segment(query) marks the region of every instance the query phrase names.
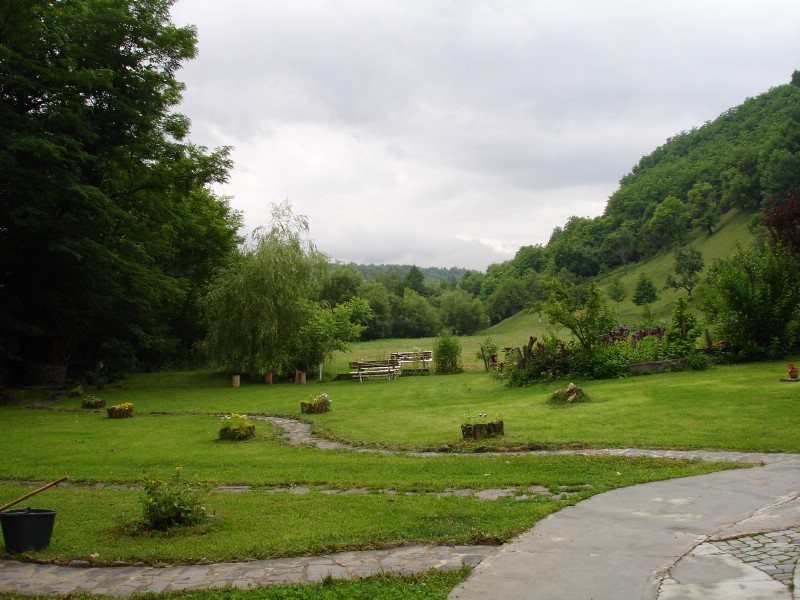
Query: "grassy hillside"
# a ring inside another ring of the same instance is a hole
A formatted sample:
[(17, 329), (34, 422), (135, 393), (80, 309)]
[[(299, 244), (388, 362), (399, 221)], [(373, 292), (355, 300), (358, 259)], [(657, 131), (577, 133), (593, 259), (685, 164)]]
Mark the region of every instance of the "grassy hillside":
[[(627, 273), (621, 268), (597, 279), (598, 285), (605, 289), (611, 281), (619, 277), (628, 292), (628, 297), (618, 306), (618, 320), (623, 323), (631, 323), (641, 320), (642, 310), (633, 303), (632, 298), (640, 276), (643, 272), (653, 280), (659, 292), (659, 299), (651, 308), (655, 317), (668, 318), (671, 312), (672, 305), (677, 298), (686, 295), (685, 290), (662, 289), (667, 274), (673, 271), (675, 262), (673, 253), (669, 252), (630, 266)], [(733, 209), (722, 218), (710, 237), (696, 232), (687, 244), (697, 249), (702, 253), (707, 269), (715, 259), (722, 258), (732, 253), (739, 242), (745, 247), (753, 242), (753, 237), (747, 227), (752, 214)]]

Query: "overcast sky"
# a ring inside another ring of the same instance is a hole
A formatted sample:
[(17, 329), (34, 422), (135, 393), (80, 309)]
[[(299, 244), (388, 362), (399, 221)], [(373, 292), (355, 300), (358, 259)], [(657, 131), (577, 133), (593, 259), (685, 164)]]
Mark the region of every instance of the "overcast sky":
[(553, 229), (572, 216), (598, 216), (621, 179), (641, 158), (678, 132), (698, 126), (751, 97), (788, 82), (793, 71), (800, 68), (800, 6), (796, 0), (678, 0), (654, 2), (627, 0), (179, 0), (172, 10), (175, 25), (194, 24), (198, 29), (200, 54), (177, 74), (187, 87), (180, 110), (192, 119), (192, 141), (212, 148), (232, 145), (235, 165), (229, 184), (219, 188), (245, 216), (246, 230), (269, 223), (271, 205), (289, 199), (295, 213), (308, 216), (312, 238), (333, 260), (484, 269), (491, 263), (507, 260), (523, 245), (546, 243)]

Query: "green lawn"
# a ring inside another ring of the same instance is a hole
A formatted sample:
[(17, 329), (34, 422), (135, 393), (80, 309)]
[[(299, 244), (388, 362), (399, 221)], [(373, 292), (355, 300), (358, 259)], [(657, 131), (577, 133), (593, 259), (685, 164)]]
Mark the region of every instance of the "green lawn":
[[(460, 441), (460, 425), (465, 415), (501, 413), (507, 435), (490, 443), (511, 448), (533, 444), (545, 446), (695, 448), (799, 452), (800, 385), (782, 384), (786, 361), (605, 381), (575, 381), (590, 395), (590, 401), (565, 407), (552, 407), (546, 399), (563, 381), (516, 389), (506, 388), (478, 369), (455, 376), (404, 377), (394, 381), (331, 381), (306, 385), (249, 383), (233, 389), (225, 376), (201, 372), (139, 374), (97, 393), (111, 403), (134, 402), (134, 419), (109, 420), (103, 411), (80, 409), (80, 398), (62, 398), (37, 411), (20, 404), (0, 405), (0, 501), (9, 501), (30, 490), (23, 482), (51, 480), (68, 474), (72, 485), (48, 490), (25, 504), (59, 511), (53, 543), (39, 557), (167, 562), (275, 557), (416, 542), (500, 543), (529, 528), (540, 518), (593, 494), (637, 483), (709, 472), (731, 465), (642, 458), (475, 454), (476, 444)], [(254, 489), (244, 494), (204, 493), (203, 498), (212, 521), (187, 531), (144, 535), (137, 530), (141, 493), (134, 488), (144, 475), (166, 477), (180, 464), (184, 476), (206, 492), (215, 485), (248, 484)], [(431, 456), (330, 451), (288, 445), (270, 423), (257, 422), (257, 437), (247, 442), (220, 442), (216, 438), (222, 420), (214, 413), (233, 412), (300, 417), (299, 402), (324, 391), (334, 400), (331, 413), (305, 416), (320, 434), (363, 446), (398, 450), (451, 449)], [(448, 489), (524, 488), (531, 485), (580, 491), (570, 498), (504, 499), (493, 501), (434, 495)], [(305, 485), (312, 491), (302, 495), (274, 489)], [(327, 491), (363, 488), (367, 493), (348, 496)], [(36, 396), (28, 390), (26, 403)]]
[[(6, 408), (4, 427), (17, 431), (39, 456), (31, 464), (52, 470), (62, 461), (69, 465), (71, 453), (94, 449), (82, 462), (98, 462), (99, 473), (84, 476), (101, 479), (121, 476), (106, 458), (133, 451), (140, 456), (142, 444), (157, 444), (159, 457), (170, 454), (175, 444), (165, 433), (147, 441), (136, 438), (124, 446), (116, 434), (135, 427), (139, 419), (148, 419), (148, 429), (163, 427), (178, 415), (238, 412), (300, 416), (300, 403), (311, 394), (327, 392), (332, 400), (332, 413), (305, 417), (328, 436), (369, 445), (431, 450), (444, 444), (460, 446), (460, 425), (465, 415), (500, 414), (505, 422), (506, 435), (492, 443), (507, 446), (527, 444), (562, 446), (578, 444), (587, 447), (709, 448), (751, 451), (800, 451), (800, 437), (795, 426), (800, 415), (800, 386), (778, 381), (786, 375), (786, 360), (761, 363), (719, 366), (704, 372), (683, 372), (600, 381), (575, 381), (592, 398), (589, 402), (554, 408), (547, 401), (552, 393), (569, 382), (557, 381), (520, 388), (507, 388), (477, 369), (455, 376), (402, 377), (391, 382), (385, 380), (312, 382), (305, 386), (246, 383), (234, 390), (225, 378), (209, 373), (165, 373), (135, 376), (102, 393), (108, 402), (133, 401), (137, 420), (116, 422), (111, 429), (108, 419), (81, 410), (79, 399), (61, 399), (52, 410), (33, 412)], [(211, 441), (219, 423), (212, 417), (198, 416), (188, 428), (178, 453), (204, 454), (208, 461), (215, 460), (217, 447)], [(33, 443), (34, 436), (44, 429), (58, 447), (73, 448), (63, 459), (50, 457), (47, 468), (39, 465), (51, 449)], [(27, 477), (21, 464), (8, 474)], [(18, 459), (0, 466), (0, 472), (9, 471)], [(246, 472), (245, 477), (270, 477)], [(35, 423), (27, 429), (22, 423)]]

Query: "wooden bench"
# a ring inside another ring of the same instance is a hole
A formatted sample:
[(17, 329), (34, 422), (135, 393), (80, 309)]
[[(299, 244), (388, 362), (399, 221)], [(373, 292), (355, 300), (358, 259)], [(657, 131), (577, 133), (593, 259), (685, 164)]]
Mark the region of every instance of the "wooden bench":
[(394, 380), (400, 371), (400, 364), (396, 361), (391, 359), (389, 360), (361, 360), (349, 363), (350, 374), (353, 378), (357, 378), (363, 382), (364, 378), (379, 377), (385, 377), (389, 380)]
[(390, 354), (391, 360), (396, 361), (399, 365), (408, 364), (421, 364), (422, 365), (421, 369), (416, 369), (414, 370), (428, 372), (429, 370), (429, 366), (432, 361), (432, 351), (422, 350), (423, 351), (400, 352)]

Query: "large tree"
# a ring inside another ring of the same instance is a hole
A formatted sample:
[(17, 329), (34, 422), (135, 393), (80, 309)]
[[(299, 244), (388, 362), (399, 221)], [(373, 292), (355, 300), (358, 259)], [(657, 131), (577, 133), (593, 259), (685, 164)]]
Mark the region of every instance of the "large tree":
[(225, 181), (231, 166), (227, 149), (211, 152), (188, 143), (189, 120), (172, 111), (181, 99), (182, 84), (174, 77), (181, 63), (196, 55), (196, 33), (193, 27), (175, 27), (170, 20), (171, 0), (5, 0), (0, 6), (0, 294), (0, 339), (7, 355), (22, 354), (28, 340), (47, 337), (73, 341), (91, 353), (113, 339), (134, 348), (139, 358), (157, 362), (174, 356), (177, 347), (198, 333), (193, 302), (200, 287), (236, 246), (240, 219), (225, 199), (215, 195), (208, 185)]
[(473, 297), (467, 292), (459, 287), (443, 293), (438, 299), (439, 308), (442, 325), (457, 335), (472, 335), (488, 326), (489, 320), (479, 299)]
[(216, 365), (233, 373), (260, 374), (294, 369), (300, 339), (309, 320), (311, 300), (318, 297), (327, 268), (327, 257), (318, 250), (308, 236), (308, 223), (306, 217), (294, 215), (288, 202), (273, 206), (272, 222), (269, 228), (259, 228), (253, 233), (251, 243), (243, 249), (238, 260), (217, 272), (203, 303), (208, 332), (204, 345), (209, 356)]
[(681, 241), (687, 233), (690, 220), (690, 215), (684, 203), (677, 197), (670, 195), (657, 206), (648, 224), (650, 232), (654, 237), (660, 247), (672, 245)]

